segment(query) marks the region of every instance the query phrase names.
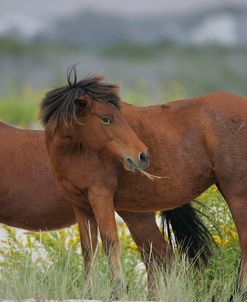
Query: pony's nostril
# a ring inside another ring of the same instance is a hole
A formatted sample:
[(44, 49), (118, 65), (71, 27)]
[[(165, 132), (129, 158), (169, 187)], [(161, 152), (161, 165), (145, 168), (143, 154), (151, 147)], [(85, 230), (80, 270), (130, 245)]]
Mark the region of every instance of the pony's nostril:
[(143, 163), (147, 163), (148, 161), (148, 155), (143, 152), (142, 151), (139, 155), (139, 160)]

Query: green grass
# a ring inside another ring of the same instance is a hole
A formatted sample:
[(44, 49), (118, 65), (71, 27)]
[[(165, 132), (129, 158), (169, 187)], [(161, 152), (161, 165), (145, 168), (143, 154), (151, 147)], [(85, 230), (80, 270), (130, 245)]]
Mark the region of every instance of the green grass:
[[(113, 284), (106, 259), (103, 254), (101, 248), (99, 253), (92, 277), (92, 283), (93, 287), (90, 293), (84, 281), (84, 270), (80, 254), (75, 245), (67, 249), (62, 235), (58, 235), (58, 233), (52, 233), (57, 235), (50, 238), (55, 241), (52, 248), (51, 239), (43, 243), (43, 247), (46, 251), (46, 257), (33, 260), (34, 252), (38, 245), (30, 249), (15, 249), (15, 244), (10, 247), (12, 251), (7, 261), (3, 262), (1, 267), (0, 298), (18, 300), (30, 298), (34, 298), (38, 300), (49, 299), (87, 299), (91, 298), (106, 301), (111, 300), (113, 292)], [(160, 301), (181, 301), (185, 302), (200, 301), (204, 302), (209, 301), (218, 301), (225, 302), (231, 295), (235, 296), (233, 301), (240, 301), (238, 294), (234, 292), (234, 288), (237, 278), (237, 266), (239, 259), (239, 254), (236, 247), (226, 247), (223, 251), (218, 251), (212, 259), (208, 268), (201, 272), (197, 270), (183, 257), (176, 255), (175, 259), (169, 272), (160, 271), (157, 267), (157, 273), (154, 281), (157, 291), (157, 299)], [(125, 277), (129, 290), (126, 298), (130, 300), (146, 300), (146, 280), (144, 270), (136, 270), (136, 265), (141, 262), (138, 256), (134, 251), (128, 252), (126, 249), (122, 249), (122, 255), (121, 259)], [(228, 260), (231, 255), (231, 263), (226, 266), (225, 264)]]
[[(29, 233), (25, 245), (12, 228), (6, 228), (8, 234), (8, 238), (1, 250), (4, 260), (0, 264), (0, 299), (25, 299), (29, 297), (37, 299), (78, 299), (94, 297), (96, 299), (109, 300), (112, 294), (113, 283), (107, 262), (101, 247), (96, 261), (92, 278), (93, 282), (93, 288), (90, 294), (87, 286), (84, 281), (84, 270), (77, 228), (73, 227), (65, 231), (44, 233), (40, 234), (34, 233)], [(139, 261), (135, 251), (130, 253), (127, 248), (122, 251), (122, 262), (125, 276), (128, 281), (129, 289), (129, 295), (134, 299), (145, 298), (145, 290), (144, 273), (136, 274), (135, 269)], [(128, 240), (124, 242), (128, 244)]]
[[(100, 243), (99, 251), (92, 278), (92, 288), (91, 293), (84, 279), (84, 268), (80, 248), (78, 228), (74, 226), (64, 230), (53, 232), (35, 233), (29, 232), (24, 236), (17, 236), (15, 229), (8, 227), (4, 227), (8, 234), (7, 238), (0, 246), (0, 255), (4, 258), (0, 263), (0, 299), (22, 299), (33, 298), (41, 300), (46, 299), (81, 299), (92, 298), (107, 301), (111, 300), (114, 286), (106, 259)], [(231, 217), (222, 197), (214, 186), (198, 198), (209, 208), (199, 208), (214, 220), (221, 234), (221, 238), (209, 221), (205, 219), (206, 225), (211, 229), (218, 247), (206, 268), (201, 270), (197, 269), (176, 251), (174, 260), (168, 272), (160, 271), (158, 267), (154, 282), (158, 301), (209, 302), (214, 301), (227, 302), (232, 294), (235, 302), (241, 301), (240, 295), (235, 291), (238, 279), (238, 271), (240, 256), (238, 240), (236, 230), (232, 223)], [(146, 274), (135, 245), (127, 232), (125, 226), (120, 226), (119, 235), (121, 246), (121, 260), (124, 276), (129, 289), (126, 298), (130, 300), (147, 300)]]

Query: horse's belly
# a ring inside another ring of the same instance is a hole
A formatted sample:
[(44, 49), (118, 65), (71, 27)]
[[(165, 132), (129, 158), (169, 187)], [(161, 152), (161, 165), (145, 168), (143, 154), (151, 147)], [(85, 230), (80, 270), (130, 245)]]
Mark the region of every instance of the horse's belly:
[(16, 211), (6, 212), (0, 211), (0, 223), (2, 223), (10, 226), (34, 231), (44, 230), (54, 230), (63, 228), (68, 227), (75, 223), (74, 214), (71, 207), (65, 206), (63, 208), (59, 208), (50, 210), (48, 209), (37, 211), (27, 210), (21, 213)]
[(121, 182), (118, 188), (115, 198), (115, 207), (117, 210), (136, 211), (136, 212), (143, 211), (143, 212), (167, 210), (175, 208), (192, 201), (213, 184), (212, 178), (204, 175), (201, 177), (180, 177), (175, 174), (173, 179), (165, 179), (159, 180), (159, 179), (152, 181), (148, 179), (139, 178), (137, 175), (134, 180), (131, 175), (126, 187), (126, 181), (121, 187)]
[(75, 220), (73, 210), (68, 201), (58, 196), (55, 189), (53, 190), (48, 186), (42, 191), (41, 189), (34, 194), (33, 190), (38, 189), (30, 187), (17, 190), (17, 187), (11, 189), (11, 188), (6, 189), (5, 194), (2, 193), (0, 197), (0, 222), (11, 226), (31, 230), (49, 230), (58, 229), (69, 226), (75, 223)]
[(115, 199), (115, 208), (118, 210), (123, 210), (132, 212), (152, 212), (156, 211), (167, 210), (178, 207), (187, 202), (191, 201), (191, 199), (187, 200), (184, 196), (177, 197), (172, 194), (163, 194), (157, 191), (155, 192), (149, 192), (145, 191), (145, 192), (137, 194), (131, 194), (131, 196), (128, 196), (125, 194), (122, 196), (121, 192)]

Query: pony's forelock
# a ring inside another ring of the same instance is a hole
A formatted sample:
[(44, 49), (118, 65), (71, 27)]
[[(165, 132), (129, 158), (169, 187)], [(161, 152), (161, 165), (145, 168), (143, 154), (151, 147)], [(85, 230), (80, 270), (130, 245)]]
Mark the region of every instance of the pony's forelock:
[(113, 104), (118, 110), (120, 106), (119, 85), (115, 84), (111, 84), (103, 82), (104, 76), (97, 74), (87, 76), (77, 82), (77, 78), (76, 68), (75, 65), (67, 69), (67, 85), (52, 90), (47, 92), (40, 105), (40, 119), (44, 127), (49, 123), (50, 128), (56, 129), (61, 124), (69, 127), (80, 122), (76, 105), (73, 101), (76, 99), (86, 95), (91, 97), (95, 101), (104, 101)]

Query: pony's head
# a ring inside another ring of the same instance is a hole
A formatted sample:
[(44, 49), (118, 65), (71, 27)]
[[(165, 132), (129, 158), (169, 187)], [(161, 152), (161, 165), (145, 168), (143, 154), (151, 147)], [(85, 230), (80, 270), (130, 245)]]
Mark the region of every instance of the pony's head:
[(41, 103), (40, 119), (48, 132), (50, 137), (59, 130), (59, 133), (68, 133), (68, 129), (73, 140), (79, 143), (83, 146), (95, 152), (106, 152), (123, 163), (126, 170), (144, 169), (149, 165), (148, 150), (142, 141), (141, 141), (122, 115), (120, 108), (119, 86), (102, 82), (103, 77), (98, 75), (87, 77), (77, 82), (75, 66), (73, 66), (67, 74), (68, 85), (48, 92), (45, 96)]

